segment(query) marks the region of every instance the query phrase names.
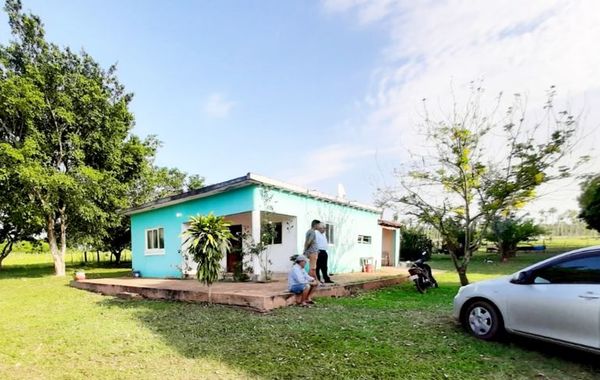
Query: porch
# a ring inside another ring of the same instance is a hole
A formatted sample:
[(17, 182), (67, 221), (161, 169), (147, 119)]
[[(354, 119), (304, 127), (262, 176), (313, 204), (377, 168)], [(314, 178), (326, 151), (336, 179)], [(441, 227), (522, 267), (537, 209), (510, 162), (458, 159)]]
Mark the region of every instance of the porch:
[[(151, 299), (173, 300), (191, 302), (208, 302), (208, 288), (194, 279), (185, 280), (169, 279), (137, 278), (106, 278), (77, 281), (72, 281), (70, 286), (107, 295), (115, 295), (126, 294)], [(268, 283), (240, 282), (220, 282), (213, 284), (211, 293), (212, 303), (248, 308), (260, 312), (267, 312), (276, 308), (288, 306), (295, 303), (295, 296), (287, 291), (287, 276), (282, 274), (276, 274), (273, 281)], [(373, 290), (402, 283), (407, 280), (408, 275), (405, 268), (396, 268), (386, 267), (375, 273), (350, 273), (334, 275), (333, 280), (337, 283), (330, 285), (319, 286), (314, 297), (339, 297), (348, 296), (361, 291)]]
[[(224, 220), (230, 224), (229, 230), (236, 237), (231, 240), (231, 251), (222, 259), (221, 266), (226, 276), (231, 276), (242, 257), (242, 250), (248, 250), (247, 244), (257, 241), (261, 235), (261, 226), (267, 223), (272, 224), (276, 235), (272, 242), (261, 255), (261, 257), (246, 256), (241, 266), (245, 269), (249, 267), (255, 279), (261, 279), (265, 265), (260, 261), (270, 261), (269, 268), (270, 272), (287, 272), (291, 266), (290, 257), (297, 252), (298, 241), (295, 229), (296, 217), (273, 212), (257, 211), (251, 211), (237, 214), (223, 215)], [(189, 226), (187, 222), (182, 224), (182, 275), (186, 278), (195, 278), (197, 271), (197, 264), (186, 254), (187, 250), (183, 234)]]

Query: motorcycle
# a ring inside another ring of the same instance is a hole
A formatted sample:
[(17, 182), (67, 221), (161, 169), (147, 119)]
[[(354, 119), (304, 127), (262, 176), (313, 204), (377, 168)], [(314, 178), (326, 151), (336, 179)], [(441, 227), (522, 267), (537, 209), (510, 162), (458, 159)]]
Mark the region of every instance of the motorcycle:
[(433, 278), (431, 267), (425, 263), (426, 259), (426, 252), (423, 252), (421, 258), (412, 263), (410, 269), (409, 267), (410, 280), (414, 281), (417, 290), (421, 293), (425, 293), (427, 289), (432, 287), (437, 289), (438, 284), (434, 277)]

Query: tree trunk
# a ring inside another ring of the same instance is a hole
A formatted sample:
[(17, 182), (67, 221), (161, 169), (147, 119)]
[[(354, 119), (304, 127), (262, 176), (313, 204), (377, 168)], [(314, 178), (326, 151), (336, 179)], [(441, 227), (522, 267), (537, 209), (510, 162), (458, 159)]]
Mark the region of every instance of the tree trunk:
[(212, 303), (212, 284), (208, 285), (208, 302), (211, 303)]
[(96, 251), (97, 260), (98, 264), (100, 261), (100, 255), (99, 250)]
[(84, 262), (87, 263), (87, 250), (85, 250), (84, 253)]
[(467, 277), (466, 270), (467, 272), (466, 268), (462, 267), (458, 269), (458, 273), (461, 285), (461, 286), (465, 286), (469, 284), (469, 281)]
[(1, 253), (0, 254), (0, 270), (2, 267), (2, 263), (5, 258), (12, 252), (13, 241), (11, 240), (7, 242), (3, 248)]
[(112, 254), (115, 258), (115, 264), (120, 264), (121, 260), (122, 251), (117, 251), (119, 252), (112, 252)]
[[(55, 271), (55, 276), (65, 276), (66, 272), (65, 264), (64, 259), (64, 252), (59, 249), (55, 229), (55, 221), (53, 216), (48, 216), (47, 221), (47, 237), (51, 254), (53, 258)], [(61, 236), (62, 234), (62, 227), (61, 225)]]
[(66, 222), (64, 213), (61, 213), (60, 234), (60, 244), (61, 242), (60, 253), (61, 272), (60, 276), (64, 276), (66, 273), (66, 269), (65, 260), (67, 247), (66, 240)]

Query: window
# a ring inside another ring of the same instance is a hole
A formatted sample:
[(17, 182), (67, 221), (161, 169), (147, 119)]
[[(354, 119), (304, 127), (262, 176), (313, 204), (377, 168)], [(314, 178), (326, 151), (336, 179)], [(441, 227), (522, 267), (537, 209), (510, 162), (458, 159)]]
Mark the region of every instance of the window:
[(534, 272), (534, 282), (537, 284), (600, 284), (600, 254), (570, 260), (543, 268)]
[(325, 223), (325, 234), (327, 238), (328, 242), (329, 245), (333, 245), (335, 242), (334, 225), (327, 223)]
[(371, 236), (365, 235), (358, 235), (358, 243), (361, 244), (371, 244), (371, 240), (372, 240)]
[(146, 254), (162, 254), (164, 250), (164, 228), (155, 228), (146, 230)]
[(263, 224), (261, 234), (264, 235), (264, 234), (269, 232), (269, 228), (272, 228), (273, 238), (271, 245), (272, 244), (282, 244), (282, 222), (270, 222), (267, 224)]

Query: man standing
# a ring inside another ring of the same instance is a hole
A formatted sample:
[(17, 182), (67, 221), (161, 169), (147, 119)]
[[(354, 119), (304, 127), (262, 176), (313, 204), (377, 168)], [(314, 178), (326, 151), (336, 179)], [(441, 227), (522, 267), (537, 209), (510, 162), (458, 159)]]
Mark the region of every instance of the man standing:
[(306, 264), (307, 258), (300, 254), (295, 260), (295, 262), (288, 276), (288, 287), (289, 291), (297, 295), (300, 295), (300, 299), (296, 302), (303, 306), (308, 306), (308, 304), (314, 303), (312, 300), (312, 295), (318, 284), (313, 277), (309, 276), (304, 269)]
[(314, 278), (316, 277), (316, 267), (318, 252), (316, 237), (316, 231), (321, 221), (314, 219), (311, 224), (311, 228), (306, 233), (304, 248), (304, 255), (308, 257), (309, 263), (309, 275)]
[(324, 283), (333, 283), (330, 278), (328, 274), (328, 255), (327, 251), (328, 245), (328, 240), (326, 234), (326, 227), (324, 223), (320, 223), (315, 231), (318, 251), (318, 256), (316, 266), (316, 278), (321, 282), (321, 273)]

